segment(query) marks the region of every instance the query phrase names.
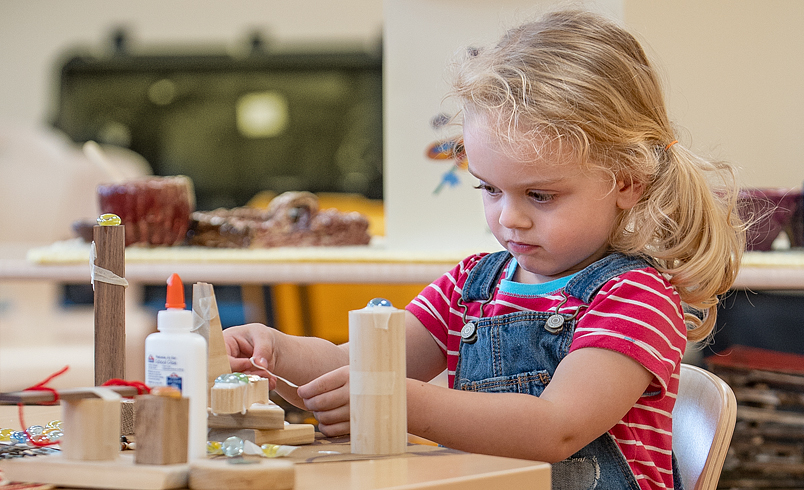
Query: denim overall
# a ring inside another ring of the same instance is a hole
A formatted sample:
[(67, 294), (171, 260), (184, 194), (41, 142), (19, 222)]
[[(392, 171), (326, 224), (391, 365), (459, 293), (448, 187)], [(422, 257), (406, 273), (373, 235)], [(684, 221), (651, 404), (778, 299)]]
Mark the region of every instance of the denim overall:
[[(482, 317), (482, 306), (480, 319), (469, 321), (462, 331), (462, 338), (454, 381), (454, 389), (483, 392), (514, 392), (540, 396), (553, 375), (558, 364), (568, 353), (573, 337), (577, 314), (559, 314), (555, 311), (542, 312), (534, 311), (517, 312), (491, 317)], [(552, 489), (640, 489), (629, 465), (610, 434), (605, 433), (569, 458), (552, 465)], [(617, 254), (612, 254), (588, 266), (571, 279), (564, 289), (566, 293), (588, 304), (601, 287), (610, 279), (630, 270), (650, 266), (644, 259)], [(471, 272), (463, 288), (461, 302), (483, 301), (490, 302), (510, 255), (505, 251), (486, 255)], [(679, 474), (673, 457), (674, 480), (679, 480)], [(676, 481), (675, 490), (682, 490), (680, 481)]]

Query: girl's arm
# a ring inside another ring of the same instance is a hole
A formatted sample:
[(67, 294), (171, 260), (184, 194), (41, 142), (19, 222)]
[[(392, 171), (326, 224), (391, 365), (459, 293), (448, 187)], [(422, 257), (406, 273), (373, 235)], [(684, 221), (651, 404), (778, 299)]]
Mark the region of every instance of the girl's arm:
[[(336, 345), (326, 340), (314, 337), (292, 336), (261, 324), (252, 324), (225, 328), (223, 332), (231, 367), (233, 371), (259, 375), (268, 377), (264, 370), (255, 368), (249, 359), (254, 359), (257, 364), (266, 368), (271, 372), (283, 377), (301, 386), (317, 378), (338, 368), (349, 364), (348, 344)], [(270, 378), (271, 385), (284, 399), (304, 409), (303, 400), (297, 395), (296, 390), (282, 383), (278, 383), (274, 378)]]
[(586, 348), (571, 352), (559, 365), (552, 379), (540, 397), (525, 394), (505, 393), (480, 393), (452, 390), (408, 379), (408, 428), (409, 432), (452, 448), (472, 452), (552, 462), (560, 461), (570, 456), (615, 425), (633, 406), (648, 386), (653, 375), (637, 362), (617, 352), (596, 348)]

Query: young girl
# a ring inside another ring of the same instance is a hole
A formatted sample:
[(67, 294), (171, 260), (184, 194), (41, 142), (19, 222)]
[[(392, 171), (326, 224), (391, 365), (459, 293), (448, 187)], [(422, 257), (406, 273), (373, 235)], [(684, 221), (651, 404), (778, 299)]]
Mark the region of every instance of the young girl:
[[(509, 31), (495, 47), (472, 51), (455, 76), (454, 92), (462, 106), (463, 136), (470, 172), (478, 179), (488, 225), (505, 252), (470, 256), (432, 284), (407, 306), (408, 431), (454, 449), (552, 462), (555, 488), (680, 488), (672, 454), (672, 412), (677, 391), (679, 367), (687, 340), (704, 340), (713, 329), (718, 297), (729, 289), (737, 272), (744, 244), (742, 225), (736, 212), (734, 175), (728, 166), (704, 161), (677, 144), (657, 77), (636, 39), (615, 24), (585, 11), (561, 11)], [(320, 430), (328, 436), (349, 432), (348, 345), (336, 346), (321, 339), (292, 337), (254, 323), (224, 331), (233, 369), (251, 372), (250, 359), (301, 385), (296, 394), (281, 384), (279, 391), (317, 415)], [(451, 390), (425, 383), (447, 368)]]

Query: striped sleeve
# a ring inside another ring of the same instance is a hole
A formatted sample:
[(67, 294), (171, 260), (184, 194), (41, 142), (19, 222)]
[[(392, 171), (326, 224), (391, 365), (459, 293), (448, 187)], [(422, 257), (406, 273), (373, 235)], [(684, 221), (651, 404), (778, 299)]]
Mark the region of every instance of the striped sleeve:
[(476, 266), (485, 253), (469, 256), (425, 288), (416, 298), (407, 305), (406, 309), (410, 312), (428, 329), (446, 355), (451, 344), (449, 338), (450, 322), (455, 322), (455, 317), (461, 315), (456, 309), (456, 302), (461, 294), (461, 288), (467, 278), (469, 271)]
[(655, 376), (650, 389), (660, 398), (666, 394), (671, 378), (683, 355), (686, 342), (686, 331), (680, 299), (678, 294), (665, 278), (652, 268), (628, 271), (605, 284), (578, 322), (570, 351), (586, 347), (606, 348), (619, 352), (637, 361)]

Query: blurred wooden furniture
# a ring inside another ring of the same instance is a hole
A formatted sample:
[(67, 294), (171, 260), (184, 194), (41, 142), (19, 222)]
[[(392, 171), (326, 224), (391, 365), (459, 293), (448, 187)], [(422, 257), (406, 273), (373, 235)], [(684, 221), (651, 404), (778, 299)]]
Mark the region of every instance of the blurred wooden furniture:
[(737, 402), (737, 421), (735, 431), (720, 479), (720, 489), (743, 488), (804, 488), (804, 389), (804, 355), (740, 345), (734, 345), (716, 355), (705, 358), (707, 368), (728, 383), (734, 391)]
[(673, 451), (678, 461), (684, 486), (687, 490), (711, 490), (716, 489), (735, 426), (737, 409), (735, 396), (728, 384), (710, 372), (690, 364), (681, 364), (679, 390), (673, 414)]

